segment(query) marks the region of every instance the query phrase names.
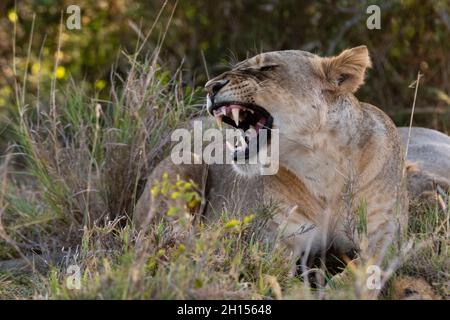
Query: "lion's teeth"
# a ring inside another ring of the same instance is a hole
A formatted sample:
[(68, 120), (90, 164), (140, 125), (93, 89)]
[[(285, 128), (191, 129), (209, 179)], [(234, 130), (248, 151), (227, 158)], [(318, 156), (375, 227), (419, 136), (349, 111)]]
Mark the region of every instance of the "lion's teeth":
[(235, 151), (235, 149), (232, 144), (228, 141), (226, 141), (226, 145), (229, 150), (231, 151)]
[(239, 115), (240, 109), (238, 108), (232, 108), (232, 116), (234, 121), (237, 127), (239, 124)]
[(251, 127), (245, 132), (245, 135), (251, 139), (252, 138), (257, 137), (257, 133), (254, 127), (253, 126), (249, 126)]
[(247, 148), (247, 144), (243, 135), (240, 135), (240, 137), (241, 147), (245, 150)]
[(212, 104), (209, 94), (207, 94), (207, 109), (210, 109), (212, 105)]
[(227, 110), (225, 106), (224, 106), (220, 108), (220, 113), (225, 116), (227, 115)]
[(222, 116), (220, 115), (215, 115), (215, 119), (217, 124), (220, 129), (222, 129)]

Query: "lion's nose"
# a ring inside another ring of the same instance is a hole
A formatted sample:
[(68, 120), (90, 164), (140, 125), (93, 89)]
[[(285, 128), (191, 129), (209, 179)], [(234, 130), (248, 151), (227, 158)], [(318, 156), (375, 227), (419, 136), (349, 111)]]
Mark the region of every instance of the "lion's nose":
[(218, 91), (226, 85), (229, 81), (230, 80), (214, 80), (214, 79), (209, 81), (205, 84), (205, 88), (208, 93), (212, 99), (215, 95), (216, 95)]

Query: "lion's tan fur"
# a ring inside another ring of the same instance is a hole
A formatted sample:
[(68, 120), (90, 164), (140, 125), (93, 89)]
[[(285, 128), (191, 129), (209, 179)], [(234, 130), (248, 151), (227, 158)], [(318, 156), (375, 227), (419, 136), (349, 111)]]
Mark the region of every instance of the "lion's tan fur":
[[(365, 46), (362, 46), (351, 49), (345, 50), (342, 53), (335, 57), (322, 58), (318, 57), (313, 60), (313, 66), (320, 76), (328, 82), (330, 90), (345, 92), (355, 92), (364, 82), (365, 69), (372, 66), (372, 64)], [(343, 85), (338, 83), (344, 80), (346, 78)]]
[(415, 278), (407, 276), (397, 278), (393, 285), (392, 298), (396, 300), (441, 300), (442, 298), (434, 292), (432, 288), (424, 279), (420, 278)]
[[(335, 57), (322, 58), (303, 51), (284, 51), (264, 53), (240, 63), (231, 70), (213, 79), (209, 83), (225, 79), (230, 82), (216, 95), (216, 101), (238, 101), (257, 104), (265, 108), (274, 118), (273, 128), (280, 130), (280, 170), (275, 176), (253, 177), (232, 173), (227, 165), (209, 167), (198, 165), (203, 169), (194, 171), (189, 167), (171, 168), (170, 161), (166, 160), (150, 178), (143, 198), (139, 201), (135, 215), (137, 225), (145, 220), (151, 206), (148, 191), (153, 179), (163, 170), (176, 172), (199, 183), (207, 196), (206, 214), (223, 210), (226, 203), (241, 203), (235, 209), (250, 209), (259, 203), (272, 199), (279, 204), (272, 226), (280, 232), (295, 254), (299, 256), (306, 251), (316, 253), (331, 247), (344, 253), (358, 248), (359, 242), (354, 226), (359, 210), (366, 210), (369, 251), (374, 254), (394, 240), (405, 220), (407, 208), (405, 186), (402, 182), (403, 153), (399, 137), (392, 121), (378, 108), (358, 101), (353, 94), (363, 82), (365, 71), (371, 64), (367, 48), (362, 46), (347, 50)], [(276, 69), (268, 74), (258, 73), (258, 69), (266, 65), (277, 65)], [(296, 232), (303, 226), (311, 226), (304, 232)], [(245, 172), (245, 167), (236, 167), (240, 173)], [(202, 176), (191, 176), (196, 172), (202, 172)]]

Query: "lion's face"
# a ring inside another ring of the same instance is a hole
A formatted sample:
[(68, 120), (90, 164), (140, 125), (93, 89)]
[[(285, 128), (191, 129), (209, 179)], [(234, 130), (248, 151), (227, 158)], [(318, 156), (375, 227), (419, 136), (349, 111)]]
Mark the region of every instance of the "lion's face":
[(293, 50), (263, 53), (239, 63), (231, 70), (224, 73), (209, 81), (205, 86), (207, 93), (207, 108), (209, 113), (214, 116), (219, 123), (224, 122), (236, 128), (250, 133), (245, 135), (246, 143), (235, 148), (235, 155), (242, 154), (248, 157), (246, 148), (249, 140), (258, 136), (260, 129), (278, 129), (280, 140), (280, 155), (288, 151), (283, 149), (291, 148), (289, 141), (297, 140), (302, 136), (313, 134), (325, 125), (330, 98), (355, 91), (363, 81), (364, 69), (371, 64), (365, 46), (343, 51), (339, 56), (330, 58), (322, 58), (308, 52)]

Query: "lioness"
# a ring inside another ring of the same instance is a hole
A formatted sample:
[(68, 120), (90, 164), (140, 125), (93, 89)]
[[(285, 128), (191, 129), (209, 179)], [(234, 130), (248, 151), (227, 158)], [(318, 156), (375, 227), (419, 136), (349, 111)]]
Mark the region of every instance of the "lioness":
[[(270, 227), (279, 232), (297, 258), (305, 253), (317, 254), (331, 248), (343, 254), (358, 250), (361, 244), (356, 225), (365, 221), (369, 252), (375, 256), (396, 238), (406, 221), (407, 201), (405, 185), (402, 180), (404, 164), (402, 145), (396, 129), (390, 118), (375, 106), (358, 101), (354, 94), (364, 81), (365, 71), (371, 64), (367, 48), (360, 46), (344, 51), (335, 57), (320, 57), (308, 52), (293, 50), (263, 53), (237, 64), (234, 68), (209, 81), (205, 86), (207, 93), (207, 111), (219, 121), (245, 131), (252, 127), (257, 133), (260, 129), (279, 130), (279, 171), (274, 175), (260, 176), (257, 165), (174, 165), (169, 158), (160, 163), (149, 178), (143, 194), (136, 207), (134, 219), (137, 226), (143, 226), (153, 218), (161, 204), (150, 196), (151, 185), (167, 171), (174, 182), (177, 176), (195, 182), (207, 200), (206, 206), (201, 206), (201, 214), (210, 217), (223, 210), (245, 212), (270, 199), (278, 205)], [(235, 149), (235, 154), (246, 154), (245, 145)], [(259, 147), (271, 148), (270, 140), (267, 145)]]
[[(407, 160), (409, 160), (407, 182), (409, 199), (431, 200), (431, 202), (438, 202), (443, 210), (446, 211), (446, 204), (444, 200), (450, 191), (450, 137), (438, 131), (426, 128), (414, 127), (411, 128), (411, 135), (409, 128), (405, 128), (399, 127), (398, 131), (404, 146), (408, 145)], [(410, 133), (410, 138), (408, 144), (408, 137)]]

